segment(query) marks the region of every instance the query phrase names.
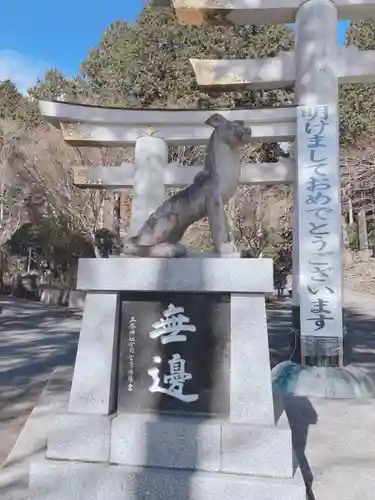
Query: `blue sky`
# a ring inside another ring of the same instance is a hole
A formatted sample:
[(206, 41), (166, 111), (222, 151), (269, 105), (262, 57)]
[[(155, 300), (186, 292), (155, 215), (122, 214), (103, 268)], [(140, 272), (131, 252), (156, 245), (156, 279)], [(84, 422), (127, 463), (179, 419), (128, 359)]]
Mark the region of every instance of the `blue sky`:
[[(134, 21), (145, 0), (108, 0), (103, 2), (98, 0), (66, 0), (62, 2), (47, 0), (22, 1), (22, 6), (14, 0), (1, 0), (0, 54), (0, 79), (11, 78), (17, 85), (22, 92), (35, 83), (36, 79), (43, 76), (46, 69), (53, 67), (58, 67), (67, 75), (77, 74), (79, 63), (84, 59), (88, 49), (98, 43), (101, 34), (110, 23), (116, 19), (122, 19)], [(344, 38), (345, 26), (340, 25), (340, 40)]]

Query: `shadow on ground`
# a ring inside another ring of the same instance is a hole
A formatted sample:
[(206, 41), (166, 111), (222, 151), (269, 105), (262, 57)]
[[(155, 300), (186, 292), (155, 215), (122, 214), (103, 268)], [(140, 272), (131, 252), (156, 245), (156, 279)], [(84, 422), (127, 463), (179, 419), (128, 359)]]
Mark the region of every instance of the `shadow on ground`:
[(0, 470), (0, 496), (1, 500), (24, 500), (29, 497), (28, 484), (29, 486), (29, 468), (32, 461), (42, 460), (45, 456), (47, 444), (48, 432), (56, 415), (66, 412), (72, 375), (72, 367), (61, 367), (54, 370), (52, 375), (41, 396), (38, 400), (37, 406), (33, 410), (28, 418), (23, 431), (20, 435), (7, 460)]
[[(363, 307), (360, 295), (358, 299), (358, 307), (353, 306), (345, 308), (345, 322), (347, 329), (347, 334), (345, 338), (345, 350), (347, 354), (347, 361), (356, 366), (366, 369), (375, 381), (375, 300), (367, 302), (367, 307)], [(309, 500), (318, 500), (314, 495), (314, 477), (305, 453), (310, 427), (318, 424), (318, 415), (308, 398), (299, 396), (286, 396), (284, 402), (292, 432), (293, 447), (307, 487), (307, 495)], [(290, 359), (291, 353), (290, 349), (291, 317), (291, 304), (289, 300), (282, 299), (270, 302), (267, 307), (267, 314), (270, 354), (271, 366), (273, 367), (280, 362)]]
[(4, 460), (11, 449), (30, 412), (34, 407), (42, 391), (56, 366), (71, 366), (74, 362), (78, 339), (81, 314), (65, 308), (47, 306), (29, 301), (7, 298), (0, 301), (2, 312), (0, 317), (0, 439), (2, 444), (0, 452), (0, 465)]

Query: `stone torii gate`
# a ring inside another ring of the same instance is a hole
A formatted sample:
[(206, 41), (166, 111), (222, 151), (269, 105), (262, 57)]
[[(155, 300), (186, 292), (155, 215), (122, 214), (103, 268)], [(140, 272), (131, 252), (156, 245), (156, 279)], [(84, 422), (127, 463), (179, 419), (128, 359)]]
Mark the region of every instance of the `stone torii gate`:
[[(68, 144), (78, 146), (99, 146), (103, 147), (135, 145), (135, 164), (125, 163), (120, 166), (108, 167), (103, 166), (73, 167), (74, 183), (81, 188), (118, 189), (133, 188), (133, 197), (130, 233), (135, 233), (152, 212), (165, 200), (167, 187), (183, 187), (190, 184), (197, 173), (203, 169), (203, 165), (185, 167), (175, 163), (168, 163), (168, 145), (203, 145), (208, 141), (211, 131), (205, 122), (210, 115), (216, 112), (230, 119), (244, 120), (246, 124), (252, 127), (252, 136), (255, 141), (267, 142), (288, 141), (294, 138), (296, 131), (296, 111), (294, 107), (266, 108), (259, 110), (249, 109), (187, 110), (125, 109), (78, 105), (70, 103), (41, 101), (40, 106), (42, 115), (62, 130), (64, 139)], [(283, 184), (293, 182), (295, 166), (293, 161), (285, 159), (277, 163), (243, 164), (241, 174), (241, 184)]]
[[(172, 0), (176, 14), (182, 24), (200, 25), (205, 23), (230, 25), (265, 24), (295, 22), (295, 52), (281, 53), (276, 57), (268, 59), (238, 60), (191, 60), (199, 86), (227, 91), (243, 89), (265, 89), (282, 88), (294, 84), (297, 121), (297, 148), (294, 193), (293, 238), (293, 325), (298, 342), (296, 347), (304, 372), (304, 380), (309, 380), (301, 392), (311, 392), (311, 378), (323, 374), (313, 366), (344, 367), (343, 288), (342, 284), (341, 247), (342, 238), (340, 219), (341, 209), (340, 190), (338, 85), (344, 83), (367, 83), (375, 81), (375, 51), (360, 51), (354, 47), (342, 48), (337, 45), (337, 23), (339, 19), (363, 19), (375, 16), (375, 0)], [(302, 367), (282, 364), (274, 372), (276, 381), (282, 379), (284, 388), (295, 386)], [(348, 387), (338, 397), (357, 397), (362, 393)], [(319, 395), (336, 396), (325, 386), (320, 389)], [(156, 0), (156, 5), (167, 5), (165, 0)], [(338, 375), (341, 369), (329, 371)], [(366, 375), (357, 373), (358, 377), (366, 379)]]

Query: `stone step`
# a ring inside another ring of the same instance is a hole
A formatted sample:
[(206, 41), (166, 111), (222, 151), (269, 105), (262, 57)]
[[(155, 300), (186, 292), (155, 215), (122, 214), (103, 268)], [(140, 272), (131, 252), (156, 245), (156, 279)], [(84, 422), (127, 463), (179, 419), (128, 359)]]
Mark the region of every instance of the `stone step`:
[(49, 500), (93, 500), (141, 500), (149, 498), (153, 500), (218, 500), (248, 499), (255, 500), (306, 500), (305, 486), (299, 471), (290, 479), (259, 478), (248, 476), (210, 472), (194, 472), (187, 470), (160, 469), (152, 467), (135, 467), (100, 464), (69, 462), (56, 462), (45, 460), (32, 463), (30, 471), (30, 500), (38, 499)]
[(293, 474), (293, 458), (291, 432), (285, 412), (280, 417), (276, 426), (235, 424), (211, 419), (203, 421), (195, 418), (169, 417), (157, 418), (151, 415), (122, 413), (113, 417), (72, 414), (67, 414), (56, 417), (48, 441), (47, 458), (58, 460), (105, 462), (121, 465), (200, 470), (249, 475), (291, 478)]

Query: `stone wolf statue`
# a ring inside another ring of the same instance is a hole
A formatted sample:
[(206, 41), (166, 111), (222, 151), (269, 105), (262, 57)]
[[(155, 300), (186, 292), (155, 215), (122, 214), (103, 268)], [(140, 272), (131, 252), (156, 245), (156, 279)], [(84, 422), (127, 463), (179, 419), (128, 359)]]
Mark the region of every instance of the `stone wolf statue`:
[(148, 218), (135, 236), (128, 239), (122, 246), (122, 254), (146, 257), (180, 257), (186, 255), (186, 248), (179, 243), (185, 232), (190, 225), (207, 215), (215, 251), (223, 256), (228, 256), (236, 251), (230, 241), (228, 222), (224, 209), (225, 205), (235, 193), (239, 180), (241, 168), (238, 148), (251, 140), (251, 129), (245, 126), (243, 121), (230, 121), (219, 114), (213, 114), (205, 123), (214, 129), (207, 146), (205, 164), (204, 169), (195, 176), (193, 183), (166, 200)]

